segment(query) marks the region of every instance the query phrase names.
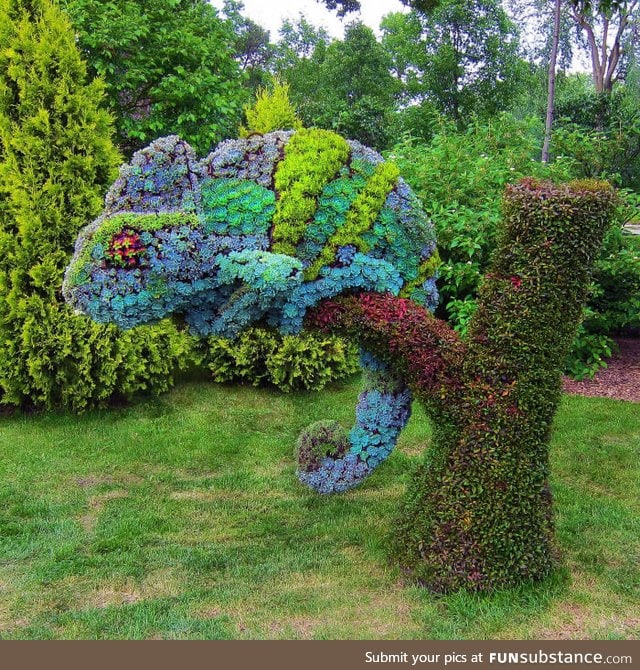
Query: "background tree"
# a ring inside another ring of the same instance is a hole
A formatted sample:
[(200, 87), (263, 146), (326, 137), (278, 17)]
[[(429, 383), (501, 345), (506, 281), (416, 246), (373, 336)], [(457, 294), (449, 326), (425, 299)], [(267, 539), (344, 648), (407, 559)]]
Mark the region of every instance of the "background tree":
[(625, 52), (625, 42), (634, 21), (638, 19), (640, 8), (640, 0), (569, 0), (571, 15), (577, 27), (583, 34), (591, 60), (592, 75), (596, 93), (611, 94), (614, 83), (619, 79), (619, 68), (624, 60)]
[(287, 19), (283, 21), (279, 30), (280, 39), (276, 46), (275, 65), (280, 71), (296, 65), (300, 59), (311, 58), (318, 47), (322, 45), (327, 46), (331, 41), (328, 33), (325, 28), (313, 26), (301, 12), (297, 20), (293, 21)]
[[(337, 10), (338, 16), (344, 17), (346, 14), (360, 10), (361, 4), (358, 0), (316, 0), (323, 3), (331, 10)], [(428, 13), (440, 5), (440, 0), (400, 0), (404, 5), (423, 13)]]
[(282, 71), (282, 75), (290, 85), (291, 98), (305, 125), (332, 129), (346, 136), (377, 148), (385, 148), (390, 142), (390, 130), (396, 95), (399, 89), (397, 80), (390, 73), (391, 63), (381, 44), (377, 41), (371, 29), (360, 23), (354, 23), (346, 28), (344, 40), (335, 40), (327, 46), (323, 41), (318, 42), (311, 57), (299, 59), (294, 65)]
[(247, 75), (245, 86), (254, 92), (261, 86), (267, 85), (269, 79), (268, 72), (268, 67), (274, 53), (274, 46), (270, 41), (270, 32), (243, 14), (244, 4), (237, 0), (224, 0), (222, 15), (230, 25), (230, 32), (234, 37), (233, 45), (234, 49), (234, 55), (242, 72)]
[(561, 11), (561, 0), (554, 0), (554, 7), (553, 32), (551, 52), (549, 61), (548, 80), (548, 89), (547, 104), (545, 126), (545, 134), (542, 151), (542, 162), (546, 164), (549, 160), (549, 150), (551, 139), (555, 97), (556, 68), (560, 37)]
[[(472, 114), (486, 115), (494, 114), (508, 106), (517, 93), (522, 71), (518, 50), (518, 34), (515, 26), (496, 0), (475, 0), (469, 3), (458, 0), (445, 0), (431, 14), (387, 17), (383, 25), (385, 33), (384, 42), (396, 67), (401, 64), (413, 98), (429, 100), (438, 110), (461, 123)], [(407, 48), (407, 44), (413, 44), (413, 54)], [(422, 28), (418, 36), (416, 20)]]
[(129, 154), (160, 136), (177, 133), (203, 154), (221, 139), (234, 134), (240, 119), (242, 106), (248, 96), (242, 85), (239, 63), (234, 59), (236, 37), (232, 34), (230, 24), (220, 19), (215, 10), (206, 0), (148, 0), (144, 3), (126, 0), (66, 0), (66, 7), (77, 32), (79, 46), (89, 65), (89, 73), (104, 78), (110, 107), (115, 116), (118, 141), (123, 151)]

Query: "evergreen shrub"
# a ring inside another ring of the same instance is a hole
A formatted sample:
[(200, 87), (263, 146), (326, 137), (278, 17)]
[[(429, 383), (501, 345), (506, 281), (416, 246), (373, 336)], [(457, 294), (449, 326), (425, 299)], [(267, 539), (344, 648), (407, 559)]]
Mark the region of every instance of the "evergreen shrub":
[(297, 390), (320, 390), (328, 383), (342, 379), (356, 372), (359, 367), (357, 347), (334, 335), (324, 335), (312, 332), (295, 335), (282, 335), (276, 330), (256, 327), (245, 330), (235, 340), (213, 337), (207, 339), (206, 363), (216, 382), (238, 381), (255, 385), (270, 384), (286, 392)]
[(253, 133), (265, 134), (278, 130), (298, 130), (302, 129), (302, 123), (289, 99), (289, 84), (274, 79), (270, 88), (259, 88), (253, 105), (245, 108), (247, 126), (240, 126), (239, 137), (246, 137)]
[(175, 367), (190, 363), (194, 342), (169, 323), (121, 334), (113, 326), (101, 326), (73, 313), (60, 296), (62, 277), (78, 231), (100, 211), (106, 186), (113, 180), (120, 158), (111, 141), (112, 121), (101, 105), (104, 90), (101, 81), (88, 81), (71, 26), (59, 8), (49, 0), (0, 0), (0, 342), (0, 402), (7, 405), (34, 408), (66, 407), (76, 411), (105, 404), (115, 398), (127, 398), (140, 391), (160, 392), (170, 386)]

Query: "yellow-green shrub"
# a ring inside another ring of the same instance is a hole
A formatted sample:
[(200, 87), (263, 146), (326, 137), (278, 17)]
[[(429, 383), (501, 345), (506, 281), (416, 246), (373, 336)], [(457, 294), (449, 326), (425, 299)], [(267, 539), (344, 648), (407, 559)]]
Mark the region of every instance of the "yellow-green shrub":
[(49, 0), (24, 3), (13, 0), (0, 0), (0, 342), (0, 402), (7, 405), (44, 408), (64, 407), (76, 410), (105, 404), (115, 397), (129, 397), (139, 391), (163, 391), (171, 384), (175, 367), (191, 362), (194, 341), (169, 324), (122, 333), (113, 327), (97, 325), (75, 314), (61, 301), (62, 276), (78, 231), (101, 211), (103, 194), (115, 176), (120, 157), (111, 140), (112, 120), (100, 105), (104, 90), (101, 81), (88, 82), (72, 28), (62, 12)]

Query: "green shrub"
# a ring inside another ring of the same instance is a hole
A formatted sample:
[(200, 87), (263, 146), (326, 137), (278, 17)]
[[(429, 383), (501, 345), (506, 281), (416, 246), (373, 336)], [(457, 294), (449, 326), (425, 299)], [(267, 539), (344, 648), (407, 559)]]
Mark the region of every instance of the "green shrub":
[(244, 76), (234, 54), (233, 42), (238, 39), (230, 22), (223, 20), (208, 0), (145, 0), (141, 3), (124, 0), (63, 0), (63, 5), (71, 17), (79, 46), (87, 60), (90, 76), (100, 76), (105, 82), (107, 103), (114, 116), (118, 145), (129, 156), (155, 139), (170, 134), (177, 134), (201, 154), (206, 153), (220, 140), (235, 135), (242, 116), (242, 108), (248, 99)]
[(175, 367), (188, 364), (195, 354), (194, 342), (170, 324), (123, 333), (110, 326), (99, 326), (75, 314), (61, 301), (62, 276), (79, 229), (99, 214), (106, 186), (113, 181), (120, 158), (112, 143), (112, 120), (100, 106), (104, 86), (98, 81), (87, 82), (86, 71), (77, 48), (73, 30), (61, 11), (48, 0), (25, 3), (14, 0), (0, 0), (0, 341), (0, 401), (7, 405), (44, 408), (63, 407), (79, 410), (144, 391), (164, 391), (171, 383)]
[(282, 336), (276, 331), (255, 327), (245, 331), (234, 341), (216, 337), (209, 338), (206, 364), (213, 374), (214, 380), (220, 382), (240, 381), (255, 385), (271, 384), (286, 392), (300, 389), (319, 390), (329, 383), (353, 374), (358, 368), (357, 349), (337, 336), (305, 332), (296, 336)]
[(611, 94), (597, 94), (590, 77), (581, 73), (565, 77), (557, 95), (552, 150), (554, 155), (570, 156), (576, 165), (577, 176), (606, 176), (619, 186), (640, 190), (640, 109), (638, 105), (638, 77), (640, 73), (636, 64), (630, 63), (624, 83), (618, 81)]
[(640, 236), (623, 235), (621, 223), (634, 218), (637, 211), (637, 194), (622, 191), (622, 201), (595, 265), (589, 301), (583, 313), (583, 321), (568, 358), (566, 372), (576, 378), (592, 377), (600, 369), (606, 367), (606, 361), (617, 348), (613, 336), (640, 328)]
[[(546, 167), (537, 160), (540, 150), (540, 123), (533, 119), (518, 121), (507, 114), (487, 123), (474, 122), (462, 132), (444, 123), (429, 145), (409, 141), (394, 147), (393, 155), (404, 176), (417, 193), (436, 227), (439, 252), (444, 263), (439, 267), (441, 306), (438, 313), (448, 320), (458, 332), (465, 335), (468, 322), (475, 310), (479, 284), (489, 265), (497, 243), (496, 236), (501, 214), (501, 195), (504, 185), (527, 175), (550, 178), (556, 181), (578, 175), (607, 173), (603, 161), (605, 147), (601, 142), (611, 142), (602, 133), (566, 126), (554, 136), (554, 145), (562, 156)], [(612, 228), (595, 269), (589, 304), (566, 365), (566, 372), (578, 378), (590, 376), (606, 365), (606, 360), (616, 347), (611, 335), (626, 328), (637, 327), (639, 316), (638, 277), (640, 272), (629, 242), (623, 241), (616, 218), (611, 221)], [(632, 217), (638, 206), (636, 193), (626, 191), (627, 211), (618, 215), (621, 220)]]
[(239, 134), (241, 138), (253, 133), (265, 134), (277, 130), (298, 130), (302, 128), (302, 123), (289, 99), (289, 84), (274, 80), (270, 89), (258, 88), (255, 104), (244, 109), (247, 122), (247, 126), (241, 126)]
[[(615, 341), (607, 335), (590, 332), (583, 323), (579, 327), (565, 366), (565, 373), (575, 379), (580, 380), (593, 377), (599, 370), (607, 366), (606, 361), (616, 349)], [(586, 307), (584, 312), (587, 317), (591, 310)]]
[(420, 198), (425, 210), (435, 224), (439, 252), (443, 262), (439, 269), (441, 305), (439, 313), (458, 328), (471, 307), (467, 304), (464, 311), (460, 311), (460, 304), (475, 300), (480, 280), (488, 268), (495, 247), (502, 206), (502, 194), (506, 184), (513, 183), (525, 175), (560, 180), (571, 178), (571, 162), (563, 159), (547, 167), (536, 160), (540, 152), (542, 127), (538, 119), (517, 120), (506, 113), (490, 121), (471, 121), (464, 130), (459, 130), (452, 124), (443, 121), (429, 144), (407, 139), (394, 147), (390, 155), (400, 168), (401, 173)]

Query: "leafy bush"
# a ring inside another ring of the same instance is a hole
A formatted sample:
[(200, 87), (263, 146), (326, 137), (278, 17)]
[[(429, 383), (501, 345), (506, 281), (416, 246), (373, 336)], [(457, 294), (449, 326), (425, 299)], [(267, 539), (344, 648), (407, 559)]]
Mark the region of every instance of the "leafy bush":
[[(441, 302), (440, 313), (463, 335), (475, 310), (478, 287), (496, 246), (496, 235), (501, 217), (501, 196), (505, 185), (525, 175), (543, 176), (558, 181), (572, 176), (609, 174), (605, 157), (610, 154), (611, 139), (597, 131), (566, 125), (554, 135), (554, 144), (561, 155), (552, 164), (545, 166), (538, 161), (541, 128), (539, 122), (533, 119), (518, 121), (506, 114), (489, 123), (474, 122), (463, 132), (444, 124), (429, 145), (408, 141), (394, 147), (393, 155), (405, 177), (417, 193), (436, 227), (439, 252), (443, 261), (439, 269)], [(602, 254), (596, 263), (590, 301), (567, 362), (566, 372), (577, 377), (592, 376), (603, 366), (615, 347), (612, 335), (623, 329), (637, 327), (638, 315), (638, 264), (630, 245), (620, 233), (620, 221), (633, 218), (638, 210), (637, 194), (625, 191), (626, 210), (613, 219)]]
[(172, 132), (179, 134), (201, 152), (207, 151), (217, 142), (234, 134), (241, 119), (242, 106), (248, 97), (242, 85), (243, 77), (233, 51), (234, 36), (232, 26), (220, 18), (212, 5), (205, 0), (147, 0), (140, 2), (125, 0), (65, 0), (64, 4), (72, 20), (83, 55), (87, 59), (90, 75), (101, 77), (105, 82), (108, 106), (114, 115), (119, 146), (128, 155), (158, 137)]
[(622, 191), (623, 198), (617, 214), (607, 235), (599, 257), (595, 264), (590, 298), (583, 315), (583, 321), (567, 361), (567, 373), (577, 378), (591, 377), (600, 369), (607, 366), (606, 361), (617, 348), (612, 336), (640, 328), (640, 237), (623, 234), (621, 224), (637, 214), (638, 194)]
[(159, 392), (169, 387), (175, 367), (190, 363), (194, 343), (169, 323), (121, 334), (113, 326), (99, 326), (75, 314), (61, 301), (60, 286), (77, 231), (99, 212), (105, 187), (113, 179), (119, 156), (111, 141), (112, 124), (109, 115), (100, 108), (104, 88), (99, 81), (87, 82), (85, 67), (77, 50), (73, 29), (61, 11), (48, 0), (23, 3), (16, 0), (0, 0), (0, 341), (0, 397), (3, 404), (41, 408), (64, 407), (76, 410), (107, 403), (110, 399), (128, 397), (141, 390)]
[(213, 337), (208, 339), (205, 363), (213, 374), (214, 380), (218, 382), (240, 381), (256, 385), (271, 384), (286, 392), (303, 389), (319, 390), (329, 383), (353, 374), (359, 367), (356, 347), (338, 337), (313, 333), (303, 333), (296, 336), (280, 335), (277, 331), (256, 327), (244, 331), (235, 341)]
[(426, 212), (434, 222), (442, 264), (439, 269), (440, 313), (459, 329), (472, 307), (481, 278), (487, 270), (495, 247), (502, 206), (504, 187), (526, 175), (561, 180), (571, 177), (571, 161), (559, 160), (547, 167), (536, 160), (540, 153), (542, 127), (537, 119), (518, 120), (507, 114), (502, 114), (490, 122), (472, 121), (462, 132), (449, 123), (441, 122), (439, 130), (428, 145), (409, 139), (395, 146), (389, 155), (397, 162), (404, 177), (419, 197)]
[[(607, 366), (606, 361), (616, 349), (615, 341), (607, 335), (600, 333), (594, 333), (589, 331), (583, 322), (579, 327), (565, 365), (565, 372), (574, 379), (580, 380), (593, 377), (597, 371)], [(588, 308), (584, 308), (584, 318), (588, 318), (589, 314), (594, 313)]]
[(620, 186), (640, 190), (640, 110), (638, 106), (638, 94), (640, 90), (637, 66), (631, 64), (624, 83), (618, 83), (610, 95), (596, 93), (591, 78), (584, 75), (572, 75), (566, 78), (557, 98), (552, 149), (554, 155), (570, 156), (575, 163), (577, 176), (607, 176)]

